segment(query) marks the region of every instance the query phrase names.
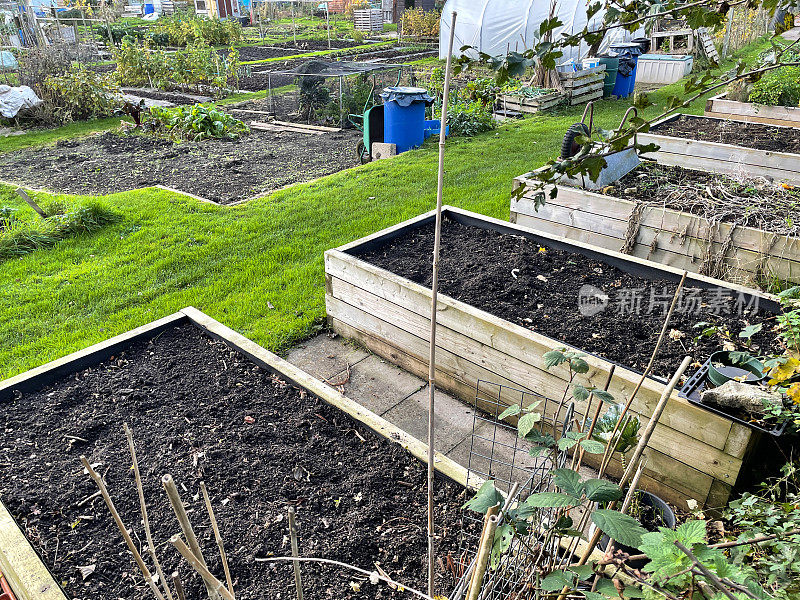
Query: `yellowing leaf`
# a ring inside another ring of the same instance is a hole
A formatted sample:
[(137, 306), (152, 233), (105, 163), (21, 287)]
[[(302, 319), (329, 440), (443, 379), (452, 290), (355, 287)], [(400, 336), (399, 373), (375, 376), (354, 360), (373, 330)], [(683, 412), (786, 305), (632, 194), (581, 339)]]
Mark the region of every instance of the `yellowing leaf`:
[(769, 385), (777, 385), (791, 378), (796, 372), (800, 370), (800, 360), (793, 357), (791, 357), (786, 359), (784, 363), (773, 367), (769, 373), (770, 378)]
[(800, 381), (799, 383), (795, 383), (790, 386), (787, 391), (787, 395), (792, 402), (796, 405), (800, 405)]

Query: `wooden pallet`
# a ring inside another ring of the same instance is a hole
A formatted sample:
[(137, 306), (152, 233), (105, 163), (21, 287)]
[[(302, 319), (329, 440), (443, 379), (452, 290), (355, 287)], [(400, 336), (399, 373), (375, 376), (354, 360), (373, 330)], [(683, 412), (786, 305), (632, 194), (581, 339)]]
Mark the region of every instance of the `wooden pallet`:
[(716, 63), (720, 62), (720, 57), (713, 40), (707, 28), (701, 28), (697, 30), (697, 36), (704, 53), (708, 58), (710, 60)]
[(511, 94), (502, 94), (498, 99), (504, 111), (515, 111), (523, 113), (531, 114), (554, 107), (561, 103), (565, 95), (561, 92), (554, 92), (534, 98)]
[(369, 32), (374, 31), (383, 31), (383, 14), (381, 9), (364, 9), (354, 11), (354, 27), (356, 30)]
[(564, 73), (559, 73), (559, 78), (566, 94), (568, 102), (572, 106), (585, 103), (589, 101), (602, 97), (604, 84), (605, 72), (605, 65), (600, 65), (589, 69), (585, 69), (580, 71)]

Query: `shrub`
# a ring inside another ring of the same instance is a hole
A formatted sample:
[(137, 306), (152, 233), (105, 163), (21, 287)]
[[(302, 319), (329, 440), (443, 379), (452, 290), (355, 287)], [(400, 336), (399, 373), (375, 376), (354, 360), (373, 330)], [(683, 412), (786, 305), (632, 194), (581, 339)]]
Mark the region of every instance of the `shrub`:
[(41, 86), (41, 96), (44, 101), (43, 109), (51, 112), (55, 121), (60, 123), (112, 116), (122, 103), (119, 88), (110, 74), (101, 74), (91, 71), (80, 65), (74, 65), (67, 73), (48, 77)]
[(353, 41), (358, 45), (362, 45), (364, 42), (364, 33), (358, 30), (354, 30), (352, 34)]
[(792, 66), (790, 67), (782, 67), (766, 73), (753, 85), (749, 97), (750, 102), (778, 106), (800, 106), (800, 67)]
[(240, 135), (249, 133), (249, 128), (241, 121), (215, 107), (197, 104), (193, 106), (181, 106), (170, 108), (152, 107), (144, 122), (145, 130), (177, 140), (183, 140), (198, 141), (211, 138), (224, 139), (237, 139)]
[(400, 28), (404, 36), (419, 37), (435, 37), (439, 35), (439, 28), (441, 13), (435, 10), (427, 11), (415, 8), (405, 10), (402, 15), (400, 23)]
[(172, 15), (162, 17), (157, 21), (153, 31), (153, 37), (160, 35), (159, 41), (165, 41), (170, 45), (183, 47), (198, 43), (217, 46), (222, 45), (233, 45), (240, 42), (245, 38), (241, 24), (235, 19), (220, 20), (206, 18), (184, 12), (177, 12)]
[(448, 111), (448, 117), (447, 122), (450, 128), (450, 135), (470, 137), (496, 128), (497, 123), (492, 114), (491, 106), (487, 106), (479, 101), (457, 101), (450, 104)]
[(164, 89), (187, 88), (203, 92), (207, 91), (218, 97), (225, 95), (228, 87), (236, 81), (239, 64), (239, 52), (232, 48), (226, 57), (221, 57), (216, 50), (200, 42), (192, 43), (184, 50), (168, 53), (162, 50), (153, 48), (150, 42), (146, 40), (142, 45), (137, 45), (129, 38), (125, 38), (120, 48), (112, 50), (118, 66), (115, 75), (119, 84), (135, 86), (149, 85)]

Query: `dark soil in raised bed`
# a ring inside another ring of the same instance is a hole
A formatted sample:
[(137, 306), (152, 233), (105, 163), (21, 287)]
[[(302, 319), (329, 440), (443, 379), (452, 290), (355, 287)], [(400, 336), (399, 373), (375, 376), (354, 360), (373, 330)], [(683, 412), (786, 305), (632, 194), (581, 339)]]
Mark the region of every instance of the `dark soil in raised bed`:
[[(676, 288), (675, 283), (632, 275), (606, 263), (580, 255), (541, 246), (529, 239), (445, 220), (443, 226), (440, 271), (440, 291), (451, 297), (549, 337), (601, 356), (627, 367), (643, 371), (649, 361)], [(721, 349), (722, 340), (716, 336), (694, 339), (702, 331), (694, 326), (700, 322), (712, 322), (729, 330), (734, 341), (746, 325), (761, 322), (770, 317), (764, 310), (748, 309), (739, 317), (738, 295), (717, 297), (712, 291), (687, 290), (671, 318), (670, 329), (676, 331), (665, 338), (654, 366), (654, 374), (668, 379), (688, 353), (701, 362), (716, 350)], [(360, 258), (423, 285), (430, 286), (433, 243), (433, 224), (410, 231)], [(605, 310), (593, 315), (583, 315), (578, 307), (584, 285), (592, 286), (609, 297)], [(753, 352), (778, 351), (770, 323), (753, 337)], [(719, 306), (720, 315), (712, 315), (710, 307)]]
[(711, 118), (682, 115), (676, 119), (653, 128), (651, 132), (655, 134), (704, 141), (737, 145), (762, 150), (789, 153), (800, 153), (800, 129), (785, 127), (778, 127), (764, 124), (743, 122)]
[(350, 131), (319, 135), (285, 132), (255, 131), (234, 141), (214, 140), (176, 143), (146, 135), (124, 135), (106, 133), (58, 143), (50, 147), (25, 150), (0, 155), (0, 172), (12, 174), (15, 182), (60, 192), (82, 194), (105, 194), (160, 184), (222, 203), (229, 203), (336, 172), (355, 166), (359, 162), (355, 149), (360, 134)]
[[(280, 381), (222, 343), (188, 325), (162, 333), (152, 342), (141, 342), (103, 364), (71, 376), (37, 393), (22, 395), (2, 407), (1, 498), (72, 599), (95, 600), (152, 598), (101, 498), (85, 501), (98, 489), (82, 468), (79, 457), (84, 454), (105, 478), (113, 501), (144, 552), (138, 500), (122, 423), (133, 429), (151, 525), (160, 559), (167, 574), (178, 567), (189, 598), (201, 598), (200, 581), (166, 540), (180, 530), (160, 483), (161, 475), (170, 472), (178, 485), (212, 572), (222, 579), (220, 561), (198, 487), (205, 480), (225, 542), (237, 598), (244, 600), (294, 598), (292, 566), (255, 561), (259, 558), (290, 555), (285, 517), (288, 505), (297, 506), (301, 555), (339, 560), (373, 571), (375, 562), (397, 580), (422, 589), (426, 580), (426, 468), (399, 445), (381, 438), (329, 405)], [(438, 555), (443, 558), (435, 576), (438, 593), (448, 593), (454, 580), (444, 566), (448, 553), (457, 556), (465, 496), (461, 486), (442, 479), (437, 484)], [(384, 586), (374, 586), (352, 573), (328, 567), (303, 565), (303, 584), (307, 598), (406, 598)], [(96, 565), (95, 571), (83, 581), (77, 567)], [(354, 592), (350, 582), (360, 584), (361, 592)]]
[[(240, 61), (248, 61), (261, 60), (284, 56), (288, 56), (306, 52), (306, 50), (291, 48), (281, 48), (273, 46), (245, 46), (237, 48)], [(229, 51), (227, 49), (221, 49), (219, 52), (225, 57)]]

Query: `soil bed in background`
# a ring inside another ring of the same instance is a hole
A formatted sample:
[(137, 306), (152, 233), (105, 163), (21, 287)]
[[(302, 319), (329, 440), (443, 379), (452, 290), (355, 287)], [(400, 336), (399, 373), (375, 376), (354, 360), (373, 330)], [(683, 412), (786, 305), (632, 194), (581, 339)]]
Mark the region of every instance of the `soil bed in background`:
[(762, 179), (733, 178), (728, 176), (674, 166), (669, 166), (652, 163), (645, 163), (621, 179), (605, 195), (647, 204), (654, 207), (664, 207), (687, 212), (715, 220), (736, 223), (783, 235), (800, 235), (800, 221), (797, 216), (800, 205), (800, 191), (790, 190)]
[[(440, 271), (440, 292), (539, 333), (642, 372), (651, 356), (677, 285), (665, 280), (653, 280), (627, 273), (606, 263), (577, 254), (543, 247), (529, 239), (445, 220), (443, 226)], [(712, 290), (688, 290), (672, 317), (669, 329), (675, 331), (665, 338), (652, 372), (664, 378), (670, 377), (688, 352), (701, 362), (723, 345), (717, 336), (696, 339), (701, 330), (694, 326), (700, 322), (712, 322), (729, 330), (734, 341), (746, 325), (767, 321), (763, 330), (752, 338), (752, 353), (779, 351), (771, 330), (770, 314), (762, 309), (746, 308), (739, 317), (738, 295), (718, 297)], [(428, 224), (395, 238), (381, 247), (360, 256), (363, 260), (430, 288), (434, 225)], [(587, 285), (609, 297), (606, 308), (595, 314), (582, 314), (578, 308), (579, 297), (586, 294)], [(715, 305), (723, 315), (712, 314)]]
[[(281, 48), (273, 46), (243, 46), (238, 48), (239, 56), (240, 61), (246, 61), (261, 60), (284, 56), (289, 56), (305, 52), (306, 51), (293, 48)], [(229, 49), (219, 49), (220, 55), (227, 57)]]
[[(297, 507), (301, 555), (339, 560), (372, 570), (375, 562), (399, 581), (424, 589), (426, 578), (426, 467), (398, 445), (380, 437), (322, 401), (285, 384), (222, 343), (208, 338), (192, 325), (185, 325), (162, 333), (152, 341), (135, 343), (128, 351), (33, 394), (26, 394), (3, 406), (3, 460), (0, 464), (2, 499), (71, 598), (90, 600), (140, 599), (151, 596), (101, 498), (77, 505), (98, 490), (83, 470), (78, 457), (84, 453), (105, 478), (118, 510), (138, 538), (144, 539), (123, 422), (133, 429), (155, 543), (167, 574), (178, 566), (189, 598), (201, 598), (200, 581), (166, 541), (180, 529), (159, 481), (168, 472), (175, 478), (212, 572), (222, 578), (221, 566), (202, 500), (196, 496), (201, 479), (207, 483), (226, 548), (238, 599), (293, 598), (293, 577), (291, 565), (256, 562), (256, 558), (290, 555), (285, 515), (289, 504)], [(303, 565), (303, 584), (308, 598), (402, 598), (406, 596), (334, 568)], [(458, 552), (465, 494), (459, 485), (442, 479), (437, 486), (438, 553), (443, 559)], [(441, 567), (437, 571), (437, 593), (448, 593), (453, 577)], [(95, 571), (83, 582), (77, 567), (96, 565)], [(361, 592), (355, 592), (349, 582), (360, 582)]]
[(160, 184), (225, 204), (340, 171), (359, 164), (355, 149), (360, 133), (348, 131), (319, 135), (284, 132), (277, 133), (255, 131), (234, 141), (214, 140), (176, 143), (146, 135), (122, 135), (107, 133), (61, 142), (49, 147), (24, 150), (0, 155), (0, 172), (7, 173), (17, 183), (58, 192), (81, 194), (107, 194)]
[(649, 133), (696, 140), (737, 145), (762, 150), (789, 153), (800, 153), (800, 129), (773, 126), (764, 124), (682, 115), (680, 117), (652, 128)]

